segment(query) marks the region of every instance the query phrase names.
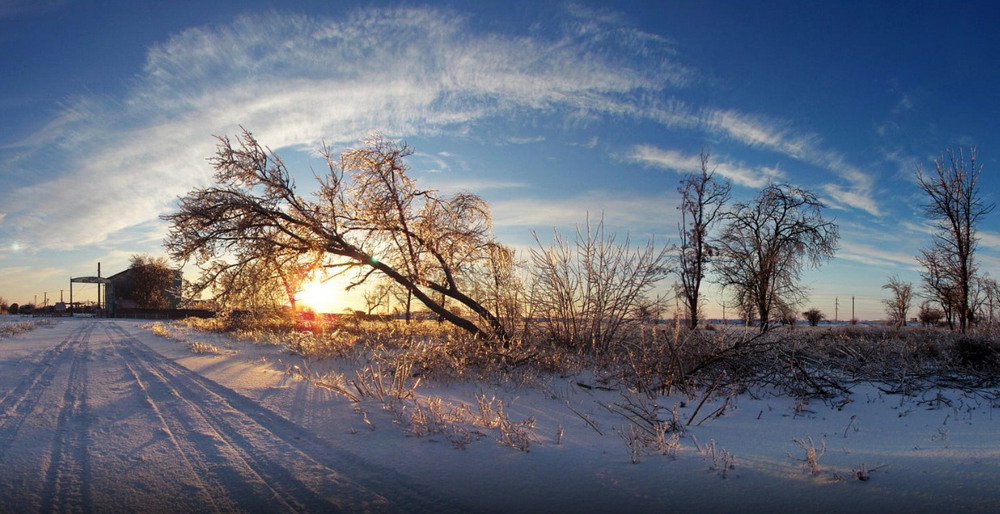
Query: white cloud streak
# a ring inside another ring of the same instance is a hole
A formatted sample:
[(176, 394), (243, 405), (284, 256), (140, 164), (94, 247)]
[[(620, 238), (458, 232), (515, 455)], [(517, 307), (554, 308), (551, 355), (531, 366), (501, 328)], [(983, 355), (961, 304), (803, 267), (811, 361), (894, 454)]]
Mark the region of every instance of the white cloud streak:
[[(665, 93), (695, 83), (698, 74), (678, 63), (672, 43), (628, 26), (612, 14), (572, 4), (555, 30), (533, 31), (531, 36), (510, 36), (470, 31), (467, 19), (451, 12), (424, 8), (368, 9), (337, 19), (274, 14), (241, 16), (228, 26), (191, 28), (148, 50), (146, 65), (122, 98), (83, 96), (67, 100), (63, 112), (29, 138), (0, 150), (5, 169), (26, 180), (0, 194), (5, 216), (0, 221), (0, 237), (21, 240), (34, 249), (69, 249), (99, 243), (120, 232), (156, 220), (180, 194), (207, 183), (211, 172), (205, 160), (215, 151), (212, 135), (234, 134), (242, 124), (273, 148), (315, 148), (322, 140), (334, 145), (352, 142), (377, 129), (391, 137), (465, 134), (478, 124), (501, 117), (528, 123), (555, 115), (568, 121), (612, 117), (650, 120), (672, 129), (702, 131), (829, 168), (842, 179), (823, 188), (834, 204), (878, 214), (870, 180), (834, 153), (821, 151), (819, 137), (797, 131), (789, 123), (727, 109), (694, 109)], [(754, 188), (783, 175), (781, 170), (723, 162), (714, 164), (721, 176)], [(690, 156), (650, 147), (634, 147), (629, 159), (677, 171), (691, 170)], [(526, 222), (510, 204), (501, 218), (517, 224)], [(565, 215), (537, 205), (550, 225)], [(624, 219), (636, 207), (624, 199), (619, 208)], [(519, 184), (497, 182), (494, 187), (515, 187)], [(579, 223), (579, 212), (568, 221)], [(630, 63), (629, 55), (642, 57)]]
[(896, 268), (917, 269), (917, 265), (914, 255), (900, 252), (889, 251), (882, 248), (870, 245), (852, 242), (842, 241), (840, 251), (837, 252), (837, 258), (848, 260), (868, 265), (880, 266), (892, 269)]
[(870, 175), (847, 163), (842, 155), (823, 148), (821, 139), (818, 135), (797, 130), (789, 123), (760, 116), (730, 110), (710, 109), (702, 113), (700, 122), (706, 131), (723, 135), (752, 147), (770, 150), (814, 166), (830, 170), (841, 179), (841, 183), (825, 183), (821, 188), (834, 208), (852, 208), (862, 210), (873, 216), (880, 216), (881, 212), (875, 199), (874, 183)]
[[(674, 171), (680, 174), (700, 172), (701, 167), (700, 155), (683, 154), (673, 150), (666, 150), (650, 145), (636, 145), (624, 158), (628, 161)], [(756, 169), (718, 159), (713, 156), (709, 162), (709, 168), (734, 183), (745, 187), (758, 188), (765, 186), (771, 181), (783, 178), (784, 174), (779, 170), (772, 168), (760, 168)]]
[(677, 199), (669, 193), (658, 195), (639, 196), (605, 191), (594, 191), (578, 196), (558, 199), (538, 198), (521, 198), (491, 201), (491, 210), (496, 226), (525, 227), (542, 233), (552, 228), (560, 229), (583, 225), (588, 218), (595, 223), (603, 217), (608, 228), (619, 233), (647, 234), (669, 232), (675, 227), (680, 217), (675, 207)]
[[(177, 196), (206, 182), (210, 171), (204, 159), (214, 153), (212, 134), (232, 134), (243, 124), (274, 149), (315, 147), (321, 140), (334, 144), (354, 141), (376, 129), (392, 136), (462, 133), (471, 126), (494, 117), (560, 114), (571, 117), (636, 114), (638, 97), (687, 83), (692, 73), (674, 62), (668, 42), (639, 37), (641, 33), (601, 16), (585, 19), (588, 11), (577, 9), (563, 22), (564, 33), (543, 37), (511, 37), (471, 32), (464, 17), (432, 9), (361, 10), (339, 20), (283, 15), (241, 16), (229, 26), (192, 28), (149, 50), (145, 69), (133, 79), (129, 93), (121, 100), (87, 96), (69, 100), (61, 114), (28, 139), (8, 149), (4, 158), (12, 171), (35, 181), (1, 195), (6, 215), (0, 222), (0, 234), (33, 239), (31, 247), (65, 249), (101, 242), (111, 234), (157, 218)], [(623, 62), (618, 56), (639, 47), (659, 65), (636, 67)]]

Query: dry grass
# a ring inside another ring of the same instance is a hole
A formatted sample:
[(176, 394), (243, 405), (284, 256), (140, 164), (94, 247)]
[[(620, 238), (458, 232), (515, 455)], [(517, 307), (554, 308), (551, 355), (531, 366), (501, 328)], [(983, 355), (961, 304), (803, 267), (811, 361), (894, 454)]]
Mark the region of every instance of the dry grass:
[(155, 335), (160, 337), (169, 338), (173, 338), (174, 335), (172, 330), (168, 326), (167, 324), (160, 322), (152, 322), (154, 323), (143, 324), (141, 328), (145, 328), (149, 330)]
[(223, 354), (224, 352), (216, 346), (211, 344), (199, 341), (191, 342), (188, 346), (192, 353), (198, 354), (202, 354), (219, 355)]
[[(491, 432), (500, 443), (528, 452), (534, 437), (534, 419), (510, 420), (505, 402), (482, 394), (469, 403), (452, 403), (417, 393), (421, 383), (463, 381), (513, 385), (538, 384), (553, 375), (576, 375), (586, 372), (598, 387), (622, 391), (622, 400), (607, 406), (626, 422), (615, 430), (625, 443), (635, 463), (644, 453), (675, 455), (686, 426), (700, 425), (724, 414), (735, 394), (743, 393), (790, 396), (805, 401), (818, 398), (837, 408), (851, 401), (852, 389), (858, 383), (875, 383), (887, 393), (904, 391), (911, 395), (940, 388), (975, 390), (999, 402), (1000, 392), (989, 396), (988, 388), (999, 385), (1000, 345), (988, 335), (962, 336), (937, 329), (854, 326), (778, 328), (762, 335), (755, 329), (716, 327), (712, 330), (690, 330), (664, 324), (630, 324), (624, 329), (622, 342), (596, 351), (585, 346), (570, 346), (545, 338), (549, 332), (541, 322), (528, 322), (522, 338), (503, 345), (475, 338), (446, 324), (427, 321), (349, 321), (337, 323), (312, 322), (306, 330), (279, 320), (251, 321), (231, 317), (227, 319), (184, 321), (189, 326), (203, 330), (228, 330), (237, 337), (263, 344), (284, 345), (289, 352), (305, 357), (303, 367), (291, 366), (288, 371), (350, 398), (368, 420), (364, 406), (373, 404), (393, 413), (396, 425), (416, 436), (443, 435), (458, 448)], [(341, 359), (357, 363), (353, 376), (312, 373), (307, 363), (326, 359)], [(658, 405), (660, 397), (681, 395), (695, 409), (681, 421), (676, 408)], [(713, 466), (723, 477), (732, 464), (732, 455), (713, 448), (705, 454), (713, 460)], [(811, 449), (802, 461), (812, 468), (823, 452), (804, 439)]]
[(799, 448), (805, 452), (804, 458), (796, 458), (790, 452), (788, 457), (801, 461), (809, 470), (811, 475), (815, 476), (819, 474), (821, 470), (819, 466), (819, 459), (825, 454), (826, 444), (824, 440), (818, 449), (810, 436), (805, 439), (794, 438), (793, 441)]
[(0, 338), (9, 337), (28, 332), (37, 328), (42, 324), (41, 322), (31, 321), (10, 322), (4, 321), (0, 323)]

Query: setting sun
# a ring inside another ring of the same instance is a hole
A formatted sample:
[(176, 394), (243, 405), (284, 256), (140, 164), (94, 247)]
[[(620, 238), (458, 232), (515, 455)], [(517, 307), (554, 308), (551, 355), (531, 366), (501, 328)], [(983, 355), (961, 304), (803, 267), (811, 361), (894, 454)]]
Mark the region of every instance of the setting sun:
[(310, 309), (318, 313), (340, 313), (346, 308), (351, 307), (358, 293), (354, 291), (344, 291), (350, 281), (342, 277), (332, 277), (324, 280), (320, 277), (312, 277), (304, 283), (295, 297), (299, 307), (305, 309)]
[(324, 282), (318, 279), (312, 279), (302, 285), (301, 290), (294, 296), (300, 308), (307, 308), (319, 313), (335, 312), (339, 303), (337, 299), (338, 294), (343, 294), (343, 287), (337, 287), (329, 280)]

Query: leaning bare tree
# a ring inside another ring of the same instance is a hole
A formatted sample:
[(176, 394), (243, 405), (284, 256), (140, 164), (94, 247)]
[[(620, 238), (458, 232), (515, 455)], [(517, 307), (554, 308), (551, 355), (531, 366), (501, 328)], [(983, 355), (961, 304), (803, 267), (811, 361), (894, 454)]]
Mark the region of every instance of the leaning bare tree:
[(913, 292), (911, 283), (901, 281), (898, 276), (894, 275), (881, 288), (890, 291), (891, 296), (883, 301), (889, 321), (896, 327), (901, 327), (906, 324), (907, 314), (911, 307)]
[(706, 150), (700, 154), (701, 164), (700, 172), (690, 174), (683, 178), (678, 191), (681, 195), (679, 234), (678, 269), (681, 281), (681, 295), (689, 314), (689, 328), (697, 328), (700, 315), (701, 285), (714, 251), (709, 234), (711, 227), (719, 220), (725, 203), (729, 200), (731, 186), (727, 180), (717, 180), (714, 171), (709, 171), (708, 164), (710, 155)]
[[(362, 147), (334, 156), (328, 147), (323, 149), (330, 173), (318, 178), (318, 189), (307, 197), (298, 193), (290, 173), (280, 158), (244, 130), (234, 144), (228, 137), (219, 137), (216, 155), (211, 161), (216, 171), (214, 185), (192, 191), (180, 199), (179, 211), (163, 217), (172, 224), (165, 245), (172, 257), (182, 261), (194, 259), (205, 271), (198, 285), (203, 288), (245, 284), (254, 278), (246, 273), (265, 269), (280, 284), (282, 272), (293, 281), (304, 264), (332, 273), (354, 272), (354, 284), (361, 284), (374, 275), (382, 275), (393, 281), (441, 318), (479, 337), (507, 339), (503, 323), (484, 305), (467, 294), (464, 286), (470, 273), (480, 272), (493, 241), (491, 217), (484, 201), (469, 193), (444, 198), (432, 191), (419, 189), (407, 173), (405, 158), (413, 153), (411, 147), (376, 136), (367, 139)], [(464, 308), (471, 316), (446, 307), (445, 300)]]
[[(967, 154), (962, 150), (949, 150), (947, 155), (934, 161), (934, 171), (931, 175), (918, 166), (915, 175), (919, 186), (929, 200), (924, 206), (925, 213), (934, 223), (935, 233), (930, 247), (922, 250), (917, 260), (925, 267), (924, 279), (926, 285), (930, 281), (935, 282), (929, 286), (933, 294), (938, 295), (938, 289), (945, 288), (950, 291), (949, 299), (955, 302), (952, 306), (958, 319), (959, 329), (964, 333), (973, 321), (973, 308), (971, 300), (978, 270), (975, 255), (978, 243), (977, 226), (984, 216), (993, 211), (995, 204), (985, 200), (979, 188), (979, 180), (982, 170), (982, 164), (977, 163), (976, 149), (972, 147)], [(950, 307), (942, 304), (946, 310)]]
[(838, 225), (822, 216), (823, 204), (816, 195), (806, 190), (788, 185), (771, 184), (766, 187), (750, 202), (737, 204), (725, 216), (725, 224), (715, 244), (720, 251), (713, 264), (719, 283), (733, 294), (734, 301), (755, 310), (761, 332), (769, 329), (771, 319), (778, 309), (787, 310), (801, 301), (807, 291), (799, 283), (799, 277), (805, 265), (817, 266), (834, 255), (839, 237)]

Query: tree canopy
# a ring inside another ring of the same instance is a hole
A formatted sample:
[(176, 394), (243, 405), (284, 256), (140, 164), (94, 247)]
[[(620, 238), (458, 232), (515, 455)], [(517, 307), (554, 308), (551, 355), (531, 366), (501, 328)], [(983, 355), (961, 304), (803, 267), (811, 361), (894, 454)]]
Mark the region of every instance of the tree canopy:
[(138, 308), (161, 309), (170, 307), (172, 297), (177, 297), (181, 291), (175, 290), (175, 282), (178, 272), (175, 268), (171, 267), (169, 260), (163, 257), (154, 257), (147, 255), (133, 255), (130, 259), (128, 280), (121, 283), (116, 291), (116, 295), (122, 298), (131, 300)]
[(837, 225), (822, 216), (823, 204), (813, 192), (785, 184), (769, 184), (751, 201), (737, 203), (725, 216), (725, 225), (715, 243), (720, 252), (714, 266), (719, 283), (730, 291), (749, 319), (756, 314), (761, 330), (767, 330), (774, 312), (788, 311), (805, 297), (805, 289), (798, 283), (801, 272), (806, 265), (816, 266), (833, 255), (837, 248), (839, 233)]

